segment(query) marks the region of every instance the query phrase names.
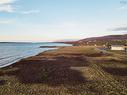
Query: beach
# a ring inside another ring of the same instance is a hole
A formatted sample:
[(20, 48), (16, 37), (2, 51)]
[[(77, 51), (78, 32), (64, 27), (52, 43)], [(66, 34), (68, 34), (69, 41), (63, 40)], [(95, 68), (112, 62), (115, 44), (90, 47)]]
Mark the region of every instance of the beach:
[(0, 68), (8, 66), (12, 64), (21, 60), (22, 59), (27, 58), (31, 56), (34, 56), (42, 52), (49, 50), (56, 49), (58, 45), (59, 46), (69, 46), (70, 44), (59, 43), (47, 42), (34, 43), (30, 42), (6, 42), (4, 43), (0, 42)]
[[(103, 52), (99, 50), (92, 46), (67, 46), (63, 47), (59, 47), (58, 49), (46, 51), (39, 54), (38, 55), (23, 59), (20, 61), (7, 67), (0, 69), (0, 95), (3, 95), (3, 93), (7, 95), (100, 95), (108, 95), (112, 93), (115, 95), (116, 93), (119, 95), (126, 95), (127, 91), (126, 87), (127, 85), (126, 80), (127, 80), (126, 76), (127, 76), (125, 71), (127, 66), (126, 61), (126, 55), (124, 54), (119, 54), (112, 52)], [(122, 73), (125, 76), (121, 76)], [(114, 64), (117, 63), (119, 64)]]
[(127, 0), (0, 0), (0, 95), (127, 95)]

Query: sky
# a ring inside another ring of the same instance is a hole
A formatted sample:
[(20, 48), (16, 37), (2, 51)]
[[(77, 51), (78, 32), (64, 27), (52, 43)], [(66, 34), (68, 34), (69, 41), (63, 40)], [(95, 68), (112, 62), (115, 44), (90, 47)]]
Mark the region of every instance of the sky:
[(107, 35), (122, 34), (126, 34), (127, 32), (127, 0), (0, 0), (0, 41), (8, 42), (12, 41), (21, 42), (27, 41), (25, 42), (40, 42), (51, 41), (72, 40), (76, 40), (85, 38), (90, 37), (94, 37)]

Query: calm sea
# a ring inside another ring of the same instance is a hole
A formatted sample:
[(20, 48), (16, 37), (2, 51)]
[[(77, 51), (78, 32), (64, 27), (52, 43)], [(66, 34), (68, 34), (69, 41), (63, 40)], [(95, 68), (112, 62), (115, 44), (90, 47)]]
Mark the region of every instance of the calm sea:
[(0, 43), (0, 68), (3, 67), (10, 65), (24, 58), (25, 58), (36, 55), (41, 52), (52, 49), (50, 48), (38, 48), (41, 46), (68, 46), (68, 44), (56, 43), (46, 43), (42, 42), (44, 43)]

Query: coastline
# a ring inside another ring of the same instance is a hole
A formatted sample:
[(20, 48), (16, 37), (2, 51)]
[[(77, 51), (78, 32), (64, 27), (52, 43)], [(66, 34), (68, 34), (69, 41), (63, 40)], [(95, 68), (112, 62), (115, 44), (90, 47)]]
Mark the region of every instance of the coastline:
[[(101, 93), (103, 95), (108, 95), (111, 92), (116, 93), (123, 93), (127, 94), (126, 90), (126, 86), (121, 82), (121, 76), (117, 77), (109, 73), (104, 68), (109, 69), (109, 68), (113, 69), (109, 66), (114, 66), (113, 72), (117, 72), (118, 74), (118, 67), (126, 67), (126, 64), (122, 64), (118, 62), (126, 62), (126, 56), (122, 56), (118, 54), (106, 52), (104, 53), (93, 46), (66, 46), (64, 47), (53, 50), (49, 50), (38, 54), (38, 55), (27, 58), (24, 59), (9, 66), (0, 69), (0, 88), (0, 95), (3, 95), (3, 93), (7, 95), (19, 95), (20, 92), (21, 94), (22, 95), (37, 95), (38, 93), (41, 95), (76, 95), (80, 94), (85, 95), (97, 95)], [(124, 74), (126, 72), (122, 71), (124, 72), (119, 72)], [(104, 94), (108, 92), (109, 92), (108, 94)], [(120, 58), (123, 57), (122, 59)], [(8, 89), (10, 90), (5, 90)]]
[(45, 51), (55, 49), (60, 47), (58, 46), (69, 46), (68, 44), (58, 43), (53, 42), (55, 43), (47, 43), (49, 42), (45, 43), (47, 42), (41, 43), (21, 43), (19, 42), (13, 43), (9, 42), (11, 43), (2, 43), (0, 44), (2, 47), (0, 49), (1, 51), (0, 58), (2, 58), (0, 61), (0, 68), (2, 68), (10, 65), (20, 61), (21, 60), (25, 58), (29, 58), (28, 57), (39, 55), (38, 54)]
[(38, 56), (39, 55), (45, 52), (52, 51), (52, 50), (56, 50), (56, 49), (64, 47), (65, 46), (43, 46), (45, 47), (41, 46), (38, 48), (49, 48), (49, 50), (46, 50), (35, 55), (24, 58), (17, 60), (14, 61), (9, 63), (10, 64), (8, 64), (1, 66), (0, 65), (0, 69), (4, 68), (8, 68), (16, 64), (17, 63), (18, 63), (29, 58)]

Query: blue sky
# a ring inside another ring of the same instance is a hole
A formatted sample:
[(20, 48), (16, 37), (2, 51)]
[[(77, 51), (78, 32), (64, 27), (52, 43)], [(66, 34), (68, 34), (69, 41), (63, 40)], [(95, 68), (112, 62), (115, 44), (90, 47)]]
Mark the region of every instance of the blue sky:
[(61, 40), (68, 39), (66, 40), (73, 39), (80, 39), (89, 37), (98, 36), (117, 34), (125, 34), (127, 30), (127, 0), (0, 0), (0, 41), (32, 41), (36, 42), (45, 41), (52, 41)]

